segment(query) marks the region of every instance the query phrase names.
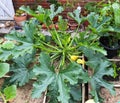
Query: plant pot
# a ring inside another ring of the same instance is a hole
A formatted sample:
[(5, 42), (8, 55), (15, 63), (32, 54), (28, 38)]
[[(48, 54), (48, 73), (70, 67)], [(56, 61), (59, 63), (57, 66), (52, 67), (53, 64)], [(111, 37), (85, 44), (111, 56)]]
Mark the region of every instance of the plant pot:
[[(109, 44), (111, 39), (107, 39), (110, 38), (106, 36), (102, 36), (102, 38), (101, 36), (99, 40), (101, 47), (102, 45), (107, 52), (107, 56), (108, 58), (112, 58), (118, 55), (118, 51), (120, 48), (120, 40), (118, 40), (117, 45), (117, 46), (112, 47), (107, 44)], [(111, 38), (112, 38), (112, 37), (111, 36)]]
[(27, 15), (23, 15), (25, 16), (14, 16), (14, 19), (17, 24), (17, 25), (22, 26), (23, 25), (23, 21), (24, 23), (27, 19)]

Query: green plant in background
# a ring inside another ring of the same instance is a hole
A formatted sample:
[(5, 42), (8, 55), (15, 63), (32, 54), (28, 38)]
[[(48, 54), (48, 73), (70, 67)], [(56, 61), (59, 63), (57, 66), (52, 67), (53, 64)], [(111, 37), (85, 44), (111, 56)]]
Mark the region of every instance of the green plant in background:
[(84, 7), (87, 11), (88, 12), (98, 12), (97, 6), (98, 6), (96, 2), (89, 2), (87, 3), (86, 3)]
[[(108, 53), (107, 57), (109, 58), (113, 58), (111, 57), (118, 55), (118, 50), (120, 47), (120, 32), (119, 25), (118, 22), (119, 24), (118, 17), (119, 19), (119, 13), (116, 11), (119, 11), (120, 7), (119, 9), (120, 5), (119, 2), (115, 1), (115, 2), (104, 3), (105, 4), (100, 5), (101, 7), (102, 8), (98, 7), (99, 9), (97, 13), (94, 12), (89, 14), (87, 17), (87, 21), (88, 20), (90, 25), (88, 27), (92, 30), (94, 34), (98, 34), (95, 36), (101, 39), (99, 39), (101, 45), (107, 50), (107, 55)], [(93, 21), (96, 21), (96, 23), (93, 23)], [(97, 24), (95, 25), (93, 27), (93, 24)], [(117, 53), (112, 53), (115, 51)], [(113, 56), (110, 54), (114, 54)], [(114, 51), (111, 53), (109, 52)], [(117, 21), (118, 23), (116, 23)]]
[[(9, 86), (5, 88), (3, 89), (5, 90), (0, 91), (0, 96), (3, 100), (4, 103), (6, 103), (11, 100), (15, 98), (16, 96), (16, 85), (11, 85), (13, 86)], [(0, 63), (0, 78), (2, 78), (5, 74), (9, 72), (9, 64), (5, 63)], [(2, 91), (3, 91), (3, 92), (2, 93)]]
[[(120, 5), (118, 1), (116, 0), (114, 1), (116, 2), (110, 2), (110, 0), (108, 4), (104, 4), (103, 6), (104, 7), (99, 10), (101, 16), (104, 17), (105, 16), (106, 17), (110, 17), (110, 21), (107, 23), (108, 31), (108, 32), (112, 32), (113, 33), (112, 36), (114, 36), (114, 38), (118, 40), (117, 38), (120, 38), (120, 34), (119, 36), (120, 32), (119, 29), (120, 23), (120, 19), (119, 21), (120, 15), (119, 16), (120, 12)], [(110, 35), (112, 34), (108, 34)]]
[(22, 16), (26, 15), (24, 11), (17, 9), (19, 10), (16, 10), (15, 16)]
[(57, 15), (63, 11), (63, 8), (61, 6), (56, 9), (55, 10), (55, 5), (54, 4), (50, 6), (50, 9), (45, 9), (41, 7), (43, 6), (38, 6), (37, 11), (37, 13), (29, 8), (30, 7), (26, 7), (24, 6), (20, 7), (20, 9), (31, 15), (36, 18), (42, 23), (46, 24), (48, 27), (50, 25), (52, 21), (55, 16), (56, 15)]
[(54, 4), (56, 9), (60, 6), (60, 3), (56, 0), (47, 0), (50, 4)]
[[(67, 20), (62, 19), (62, 18), (63, 17), (59, 16), (58, 26), (60, 31), (64, 31), (68, 29), (68, 24)], [(63, 29), (63, 27), (64, 27), (64, 28)]]
[(120, 15), (119, 17), (120, 11), (120, 5), (118, 0), (114, 0), (114, 2), (113, 2), (109, 0), (110, 1), (106, 4), (107, 3), (100, 5), (103, 7), (99, 9), (99, 13), (103, 16), (108, 16), (112, 18), (110, 24), (111, 22), (111, 25), (115, 26), (119, 26), (120, 24), (119, 20), (120, 21), (119, 19)]
[[(52, 103), (57, 103), (59, 102), (64, 103), (81, 102), (81, 91), (77, 91), (77, 88), (80, 88), (81, 83), (85, 83), (89, 82), (91, 85), (91, 94), (93, 98), (94, 98), (96, 102), (100, 102), (99, 90), (101, 86), (107, 88), (114, 95), (113, 85), (104, 80), (103, 77), (105, 75), (113, 75), (113, 68), (111, 68), (111, 64), (105, 56), (107, 52), (103, 48), (99, 46), (98, 39), (97, 30), (101, 29), (108, 19), (103, 20), (99, 25), (97, 22), (98, 18), (93, 23), (92, 18), (95, 19), (93, 15), (90, 17), (89, 15), (89, 20), (92, 26), (80, 32), (78, 29), (74, 32), (74, 36), (71, 32), (66, 31), (67, 27), (66, 23), (60, 16), (59, 19), (58, 28), (61, 28), (57, 31), (53, 25), (53, 29), (48, 29), (50, 35), (46, 35), (41, 32), (41, 25), (37, 21), (41, 23), (46, 23), (47, 27), (51, 24), (53, 24), (53, 19), (55, 16), (63, 11), (63, 7), (59, 7), (56, 11), (54, 5), (50, 5), (50, 9), (44, 9), (40, 6), (38, 7), (38, 11), (37, 13), (28, 7), (21, 7), (21, 9), (25, 11), (36, 18), (26, 22), (23, 27), (23, 32), (12, 31), (9, 35), (6, 35), (6, 41), (1, 42), (0, 55), (0, 60), (5, 61), (11, 60), (12, 62), (10, 70), (13, 74), (10, 79), (10, 82), (13, 82), (20, 86), (25, 85), (33, 76), (38, 80), (33, 83), (33, 87), (32, 96), (36, 98), (40, 97), (43, 92), (47, 91), (48, 96), (51, 97), (49, 101)], [(79, 26), (82, 22), (82, 18), (78, 15), (79, 11), (75, 10), (74, 12), (69, 14), (78, 22)], [(81, 66), (86, 64), (93, 72), (91, 75), (88, 75), (88, 72)], [(88, 59), (86, 60), (79, 58), (84, 55)], [(65, 22), (65, 24), (62, 29), (62, 26)], [(97, 29), (96, 31), (96, 27), (98, 27)]]
[(114, 72), (114, 76), (113, 77), (115, 78), (120, 75), (117, 73), (120, 71), (120, 67), (117, 67), (116, 63), (113, 63)]
[(95, 35), (99, 38), (100, 36), (104, 36), (102, 35), (104, 34), (108, 31), (108, 27), (106, 26), (107, 24), (111, 19), (110, 17), (102, 16), (101, 16), (98, 14), (94, 12), (92, 12), (89, 14), (88, 15), (86, 18), (89, 23), (88, 27), (92, 32), (93, 34), (94, 32), (94, 36)]
[(74, 13), (70, 12), (67, 14), (74, 19), (78, 24), (79, 25), (78, 28), (83, 20), (83, 18), (81, 16), (81, 11), (77, 9), (73, 11), (73, 12)]
[(77, 5), (77, 0), (57, 0), (59, 4), (63, 6), (64, 9), (68, 8), (68, 7), (73, 9), (75, 6), (76, 3)]

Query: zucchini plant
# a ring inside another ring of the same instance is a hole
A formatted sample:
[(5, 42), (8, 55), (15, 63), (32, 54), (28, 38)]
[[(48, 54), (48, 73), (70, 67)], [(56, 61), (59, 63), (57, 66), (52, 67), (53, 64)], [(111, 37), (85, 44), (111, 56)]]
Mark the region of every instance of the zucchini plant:
[[(111, 67), (111, 63), (105, 58), (106, 52), (102, 47), (100, 47), (98, 42), (96, 38), (96, 34), (91, 32), (90, 33), (91, 29), (87, 28), (86, 30), (79, 32), (79, 28), (74, 32), (74, 36), (71, 32), (67, 31), (67, 27), (63, 27), (63, 29), (57, 30), (54, 26), (50, 30), (48, 26), (53, 23), (53, 19), (55, 16), (63, 11), (63, 7), (58, 7), (56, 11), (54, 5), (50, 5), (50, 9), (44, 9), (40, 6), (38, 7), (38, 11), (37, 13), (28, 7), (21, 7), (20, 9), (25, 11), (29, 14), (36, 17), (26, 22), (23, 27), (23, 32), (13, 31), (5, 37), (6, 41), (1, 42), (0, 55), (0, 60), (5, 61), (11, 60), (12, 62), (10, 65), (10, 70), (13, 74), (10, 79), (10, 82), (15, 84), (19, 86), (25, 85), (30, 79), (34, 78), (38, 79), (33, 83), (32, 97), (37, 98), (41, 96), (43, 92), (47, 91), (47, 95), (50, 103), (59, 103), (57, 102), (66, 103), (75, 103), (81, 101), (81, 91), (77, 90), (82, 83), (90, 83), (92, 88), (91, 90), (91, 94), (93, 98), (96, 102), (100, 101), (98, 90), (100, 90), (101, 86), (106, 88), (114, 94), (113, 85), (106, 82), (103, 78), (104, 75), (112, 75), (113, 71)], [(69, 14), (78, 22), (79, 26), (84, 18), (78, 15), (79, 11), (75, 10), (74, 12)], [(41, 28), (41, 23), (45, 23), (47, 25), (48, 31), (51, 35), (46, 35), (42, 32)], [(89, 75), (86, 69), (84, 69), (82, 65), (86, 65), (94, 71), (92, 75)], [(60, 15), (59, 22), (58, 29), (64, 21)], [(88, 60), (80, 59), (83, 54)], [(75, 17), (72, 16), (75, 15)]]

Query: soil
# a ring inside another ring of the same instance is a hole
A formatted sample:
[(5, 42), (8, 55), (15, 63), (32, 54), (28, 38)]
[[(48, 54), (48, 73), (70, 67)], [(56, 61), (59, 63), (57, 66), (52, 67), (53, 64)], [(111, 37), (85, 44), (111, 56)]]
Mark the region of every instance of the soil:
[[(32, 86), (32, 82), (29, 83), (22, 87), (19, 87), (17, 90), (17, 95), (15, 99), (11, 102), (10, 103), (46, 103), (44, 102), (43, 102), (44, 96), (44, 94), (41, 98), (37, 99), (32, 99), (31, 96)], [(104, 88), (101, 88), (101, 95), (104, 99), (104, 103), (116, 103), (120, 102), (120, 87), (118, 87), (120, 85), (120, 81), (114, 81), (113, 83), (118, 86), (116, 88), (115, 86), (116, 94), (117, 95), (112, 96), (109, 92), (109, 91)], [(0, 79), (0, 86), (1, 86), (4, 80), (2, 79)]]
[(114, 81), (114, 84), (119, 86), (119, 87), (115, 87), (116, 94), (114, 96), (110, 94), (108, 90), (104, 88), (101, 89), (101, 95), (104, 99), (104, 103), (119, 103), (120, 102), (120, 81), (116, 81), (115, 83)]
[[(31, 95), (32, 89), (32, 80), (31, 82), (22, 87), (17, 88), (17, 94), (16, 98), (12, 101), (9, 103), (45, 103), (43, 102), (44, 96), (44, 95), (40, 98), (36, 99), (32, 99)], [(3, 79), (0, 79), (0, 87), (2, 85), (3, 81)]]

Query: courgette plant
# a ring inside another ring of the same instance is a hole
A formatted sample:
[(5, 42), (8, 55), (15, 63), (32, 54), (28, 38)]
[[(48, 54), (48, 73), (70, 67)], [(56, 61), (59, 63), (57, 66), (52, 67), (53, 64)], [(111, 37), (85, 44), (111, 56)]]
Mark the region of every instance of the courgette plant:
[[(34, 78), (38, 79), (33, 83), (32, 97), (37, 98), (41, 96), (43, 92), (47, 91), (47, 95), (49, 98), (49, 103), (59, 103), (57, 102), (66, 103), (75, 103), (81, 101), (81, 91), (78, 91), (77, 88), (80, 88), (80, 84), (89, 82), (92, 88), (91, 93), (92, 97), (94, 98), (96, 102), (100, 101), (99, 95), (99, 91), (101, 86), (107, 88), (112, 93), (114, 93), (113, 86), (103, 79), (103, 75), (112, 75), (114, 70), (110, 67), (111, 63), (105, 58), (106, 51), (102, 49), (96, 39), (96, 35), (90, 31), (90, 28), (80, 32), (78, 28), (74, 33), (67, 31), (67, 27), (63, 27), (64, 29), (61, 28), (61, 23), (65, 23), (61, 16), (59, 18), (59, 24), (58, 26), (59, 30), (56, 30), (54, 26), (50, 30), (48, 26), (53, 23), (53, 18), (64, 10), (60, 6), (56, 11), (54, 5), (50, 5), (50, 9), (45, 9), (38, 5), (37, 13), (29, 8), (24, 6), (19, 8), (36, 18), (29, 20), (24, 24), (23, 28), (23, 32), (12, 31), (10, 34), (6, 35), (6, 40), (1, 43), (2, 47), (0, 49), (1, 53), (0, 56), (0, 60), (5, 61), (12, 60), (11, 69), (13, 74), (11, 77), (10, 82), (14, 82), (20, 86), (21, 86), (28, 82), (30, 79)], [(69, 14), (78, 22), (79, 26), (84, 18), (78, 15), (79, 10), (75, 10), (74, 12)], [(45, 23), (47, 25), (48, 31), (51, 35), (46, 35), (42, 32), (41, 27), (41, 23)], [(82, 65), (86, 65), (85, 64), (93, 70), (93, 74), (89, 75), (86, 69), (84, 69)], [(84, 55), (88, 59), (86, 61), (80, 57)], [(8, 45), (7, 48), (3, 45)]]

